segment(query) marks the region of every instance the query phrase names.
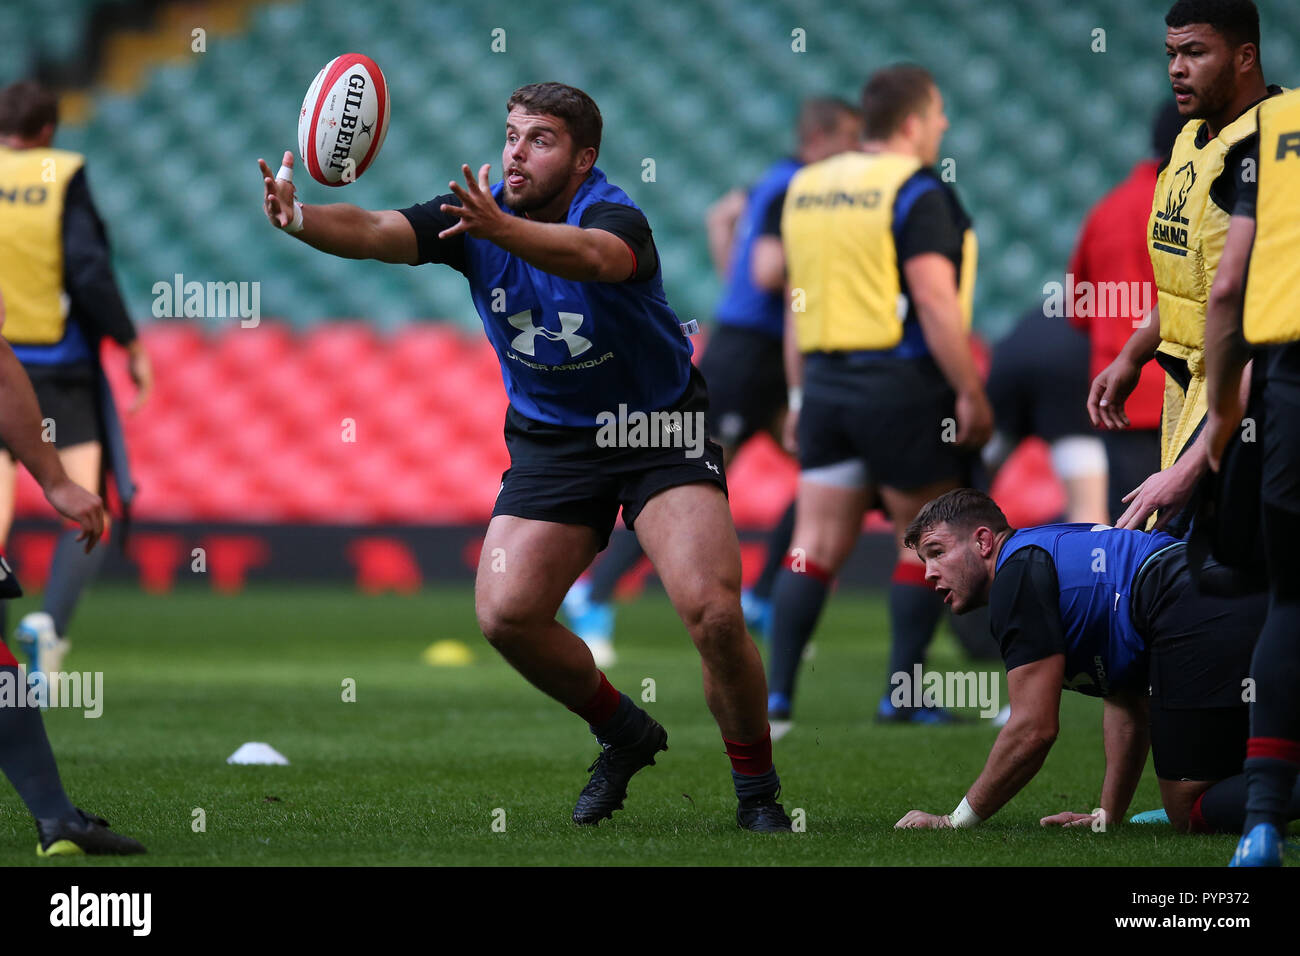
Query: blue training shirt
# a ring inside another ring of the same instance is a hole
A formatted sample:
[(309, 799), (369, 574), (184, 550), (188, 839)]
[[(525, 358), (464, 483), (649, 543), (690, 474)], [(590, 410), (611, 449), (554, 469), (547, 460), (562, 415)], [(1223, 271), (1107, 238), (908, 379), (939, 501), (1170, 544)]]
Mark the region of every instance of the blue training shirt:
[(998, 572), (1016, 552), (1028, 547), (1040, 547), (1049, 554), (1055, 567), (1058, 585), (1057, 603), (1065, 640), (1065, 686), (1092, 696), (1107, 696), (1117, 690), (1144, 690), (1146, 678), (1146, 642), (1131, 620), (1131, 601), (1134, 582), (1141, 567), (1153, 554), (1182, 543), (1166, 533), (1123, 530), (1103, 525), (1058, 524), (1018, 530), (1004, 544), (996, 562)]

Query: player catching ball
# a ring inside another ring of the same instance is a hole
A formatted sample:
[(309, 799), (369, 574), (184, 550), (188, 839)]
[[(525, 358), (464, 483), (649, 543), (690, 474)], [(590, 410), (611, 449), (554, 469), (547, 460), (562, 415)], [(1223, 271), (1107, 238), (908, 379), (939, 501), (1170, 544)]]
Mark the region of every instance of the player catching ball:
[[(665, 729), (607, 681), (584, 643), (555, 619), (566, 591), (608, 540), (621, 506), (701, 655), (705, 696), (731, 758), (740, 827), (760, 831), (790, 831), (772, 761), (763, 665), (741, 617), (739, 545), (729, 511), (720, 447), (703, 439), (704, 381), (691, 364), (692, 346), (664, 294), (658, 256), (645, 215), (596, 167), (603, 122), (596, 104), (582, 91), (556, 82), (522, 86), (509, 98), (502, 158), (504, 181), (491, 186), (487, 164), (474, 173), (467, 164), (448, 194), (402, 210), (368, 211), (350, 204), (306, 205), (295, 202), (290, 152), (276, 178), (260, 159), (270, 224), (323, 251), (342, 257), (409, 264), (444, 263), (465, 275), (489, 340), (498, 354), (509, 400), (504, 436), (511, 457), (484, 541), (476, 583), (476, 613), (484, 636), (523, 677), (587, 721), (602, 748), (572, 815), (577, 824), (595, 824), (622, 807), (630, 778), (668, 747)], [(665, 411), (701, 424), (698, 443), (657, 441), (609, 448), (599, 429), (602, 413), (617, 415), (622, 407), (627, 413)]]

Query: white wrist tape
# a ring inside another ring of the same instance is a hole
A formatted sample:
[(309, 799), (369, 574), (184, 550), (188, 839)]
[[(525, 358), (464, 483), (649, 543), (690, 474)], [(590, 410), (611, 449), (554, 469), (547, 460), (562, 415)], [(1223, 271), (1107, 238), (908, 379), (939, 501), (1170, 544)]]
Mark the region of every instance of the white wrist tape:
[(282, 165), (277, 172), (275, 177), (276, 181), (281, 180), (292, 182), (293, 180), (293, 168), (287, 165)]
[(303, 212), (303, 205), (299, 202), (295, 200), (294, 207), (294, 216), (291, 222), (284, 227), (284, 231), (292, 234), (301, 232), (304, 227)]
[(795, 386), (788, 389), (787, 407), (790, 412), (799, 412), (801, 408), (803, 399), (803, 388), (800, 386)]
[(973, 827), (982, 822), (980, 817), (973, 810), (965, 796), (950, 816), (950, 820), (953, 828), (968, 828)]

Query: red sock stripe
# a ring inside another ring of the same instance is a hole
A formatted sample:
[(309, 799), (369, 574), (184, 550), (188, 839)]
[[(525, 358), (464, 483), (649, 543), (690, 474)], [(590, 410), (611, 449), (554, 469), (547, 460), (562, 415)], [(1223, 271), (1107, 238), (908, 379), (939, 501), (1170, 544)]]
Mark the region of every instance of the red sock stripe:
[(759, 776), (769, 771), (772, 767), (772, 752), (770, 730), (770, 726), (761, 739), (752, 743), (744, 744), (728, 740), (723, 738), (727, 754), (731, 761), (733, 769), (738, 773), (747, 776)]
[(828, 569), (823, 567), (801, 555), (796, 555), (792, 552), (786, 555), (781, 566), (797, 573), (809, 575), (815, 579), (827, 584), (831, 583), (834, 574)]
[(1197, 798), (1191, 808), (1189, 815), (1189, 832), (1197, 834), (1207, 834), (1215, 832), (1205, 819), (1202, 809), (1202, 801), (1205, 794), (1203, 791)]
[(899, 561), (894, 567), (894, 576), (888, 579), (895, 584), (911, 584), (917, 587), (926, 588), (930, 586), (925, 579), (925, 564), (914, 564), (910, 561)]
[(620, 701), (620, 693), (608, 681), (604, 673), (600, 672), (601, 683), (595, 694), (580, 708), (568, 708), (586, 721), (589, 725), (598, 726), (607, 722), (614, 714)]
[(1300, 741), (1282, 738), (1262, 737), (1252, 737), (1248, 739), (1247, 758), (1268, 758), (1280, 760), (1295, 764), (1300, 765)]

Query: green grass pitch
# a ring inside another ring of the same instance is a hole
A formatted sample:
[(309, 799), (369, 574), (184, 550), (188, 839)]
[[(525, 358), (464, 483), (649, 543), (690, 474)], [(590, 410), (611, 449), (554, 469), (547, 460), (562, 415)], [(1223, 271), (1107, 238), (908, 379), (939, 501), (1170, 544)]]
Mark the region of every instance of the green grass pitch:
[[(637, 700), (652, 677), (657, 700), (645, 705), (669, 730), (671, 749), (633, 781), (625, 810), (596, 829), (577, 829), (569, 816), (597, 748), (583, 723), (524, 682), (493, 654), (476, 630), (469, 588), (428, 590), (414, 597), (366, 597), (347, 589), (255, 587), (234, 598), (191, 589), (156, 598), (123, 588), (100, 587), (87, 597), (74, 624), (68, 669), (104, 672), (103, 715), (95, 720), (66, 709), (46, 711), (46, 725), (72, 800), (144, 842), (150, 854), (111, 865), (264, 865), (1225, 865), (1236, 838), (1176, 836), (1168, 827), (1114, 827), (1108, 832), (1044, 830), (1037, 820), (1058, 810), (1089, 810), (1097, 803), (1103, 765), (1099, 702), (1067, 693), (1060, 737), (1038, 778), (995, 818), (973, 831), (894, 831), (891, 826), (909, 809), (949, 812), (979, 772), (996, 732), (986, 723), (944, 728), (877, 726), (870, 719), (883, 687), (887, 637), (885, 607), (879, 596), (844, 592), (832, 599), (817, 637), (815, 659), (804, 667), (796, 729), (774, 748), (787, 810), (803, 809), (807, 831), (786, 836), (739, 832), (726, 757), (702, 698), (698, 659), (666, 600), (656, 593), (620, 608), (617, 663), (608, 676)], [(97, 866), (103, 859), (37, 860), (31, 819), (7, 781), (0, 789), (0, 865)], [(227, 766), (225, 759), (244, 741), (267, 741), (292, 761), (288, 767)], [(433, 668), (420, 655), (434, 639), (463, 640), (476, 655), (469, 667)], [(938, 636), (928, 666), (961, 670), (991, 667), (967, 663), (948, 634)], [(1132, 809), (1160, 805), (1149, 766)], [(37, 603), (26, 598), (9, 609), (11, 623)], [(346, 678), (355, 680), (356, 702), (343, 701)], [(206, 830), (194, 831), (195, 809), (204, 811)]]

